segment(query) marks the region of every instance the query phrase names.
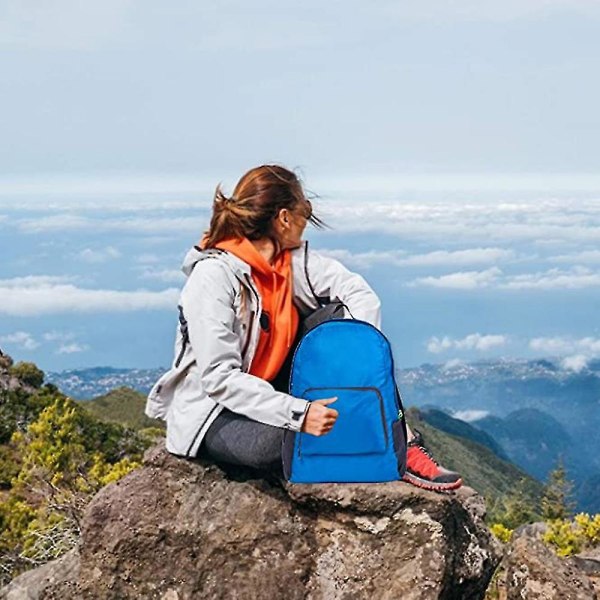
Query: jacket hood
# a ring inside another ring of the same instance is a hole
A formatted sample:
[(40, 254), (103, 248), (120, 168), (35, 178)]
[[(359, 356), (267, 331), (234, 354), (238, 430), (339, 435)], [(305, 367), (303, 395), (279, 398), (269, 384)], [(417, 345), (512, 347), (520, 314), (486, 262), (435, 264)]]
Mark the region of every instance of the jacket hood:
[(197, 246), (193, 246), (187, 253), (184, 258), (181, 268), (182, 271), (188, 278), (197, 263), (197, 262), (208, 256), (217, 254), (230, 265), (236, 274), (242, 277), (246, 273), (250, 274), (251, 270), (249, 265), (234, 255), (230, 253), (214, 249), (209, 249), (203, 250)]
[[(251, 275), (251, 269), (250, 265), (230, 252), (226, 252), (211, 248), (204, 250), (198, 246), (193, 246), (187, 253), (184, 258), (181, 268), (182, 271), (188, 278), (197, 262), (208, 255), (217, 254), (230, 265), (232, 269), (238, 276), (242, 277), (246, 274)], [(298, 253), (302, 255), (306, 252), (308, 242), (304, 241), (299, 247), (291, 250), (292, 256)]]

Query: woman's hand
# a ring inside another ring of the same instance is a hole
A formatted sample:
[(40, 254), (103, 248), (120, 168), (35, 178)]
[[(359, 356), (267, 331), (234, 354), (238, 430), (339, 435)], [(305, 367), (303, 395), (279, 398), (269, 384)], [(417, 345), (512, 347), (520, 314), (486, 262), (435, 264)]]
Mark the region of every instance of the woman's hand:
[(333, 426), (338, 416), (338, 411), (326, 407), (330, 404), (336, 401), (337, 397), (330, 398), (312, 401), (305, 416), (301, 431), (317, 436), (323, 435), (329, 432)]

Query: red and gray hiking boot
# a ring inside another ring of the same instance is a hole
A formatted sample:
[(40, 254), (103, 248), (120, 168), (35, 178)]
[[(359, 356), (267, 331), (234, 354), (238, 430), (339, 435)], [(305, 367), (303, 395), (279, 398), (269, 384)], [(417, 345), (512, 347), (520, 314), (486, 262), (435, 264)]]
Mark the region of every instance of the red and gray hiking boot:
[(407, 444), (407, 465), (403, 480), (421, 488), (437, 491), (451, 490), (459, 488), (463, 482), (461, 477), (458, 473), (450, 471), (442, 467), (433, 459), (428, 451), (424, 446), (420, 432), (414, 430), (414, 438)]

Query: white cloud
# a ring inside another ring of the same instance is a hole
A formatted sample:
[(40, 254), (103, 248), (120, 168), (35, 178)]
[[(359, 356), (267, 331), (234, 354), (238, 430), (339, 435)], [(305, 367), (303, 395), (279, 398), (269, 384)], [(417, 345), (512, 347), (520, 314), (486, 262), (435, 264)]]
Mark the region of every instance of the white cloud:
[(470, 271), (453, 273), (437, 277), (431, 276), (418, 278), (406, 284), (411, 287), (424, 286), (429, 287), (471, 290), (479, 288), (491, 287), (498, 279), (502, 275), (502, 271), (498, 267), (493, 267), (483, 271)]
[(572, 356), (566, 357), (561, 361), (560, 365), (563, 370), (573, 371), (577, 373), (581, 372), (587, 365), (589, 358), (582, 354), (578, 354)]
[[(196, 176), (163, 176), (147, 173), (141, 173), (136, 175), (120, 176), (109, 174), (102, 176), (66, 176), (61, 174), (31, 175), (26, 178), (0, 178), (0, 196), (6, 196), (2, 200), (2, 206), (25, 209), (22, 200), (9, 200), (8, 197), (21, 196), (30, 196), (27, 201), (32, 203), (34, 208), (102, 211), (122, 210), (129, 211), (144, 211), (151, 209), (167, 208), (171, 210), (175, 208), (195, 209), (211, 201), (217, 182), (214, 178), (200, 178)], [(188, 199), (170, 199), (173, 194), (191, 194)], [(98, 203), (98, 198), (102, 198), (102, 202)]]
[(7, 344), (14, 344), (18, 348), (25, 350), (32, 350), (36, 349), (40, 345), (34, 338), (31, 334), (23, 331), (18, 331), (11, 334), (0, 336), (0, 343)]
[(346, 249), (319, 249), (319, 252), (324, 255), (338, 260), (346, 265), (353, 266), (359, 268), (369, 268), (375, 264), (388, 264), (397, 265), (400, 258), (404, 253), (401, 251), (379, 251), (357, 252), (352, 252)]
[(121, 257), (121, 252), (112, 246), (107, 246), (109, 247), (94, 250), (87, 248), (83, 250), (79, 253), (79, 258), (85, 262), (92, 264), (97, 264), (106, 262)]
[(456, 350), (472, 350), (482, 352), (488, 351), (488, 350), (506, 345), (508, 338), (504, 335), (483, 335), (478, 333), (468, 335), (461, 339), (456, 339), (446, 336), (439, 338), (435, 336), (431, 337), (427, 343), (427, 350), (432, 353), (437, 354), (444, 352), (451, 349)]
[(144, 269), (140, 276), (141, 279), (161, 281), (167, 283), (181, 283), (186, 280), (182, 271), (178, 269), (162, 269), (160, 270)]
[(63, 283), (59, 277), (31, 276), (0, 281), (0, 313), (18, 316), (27, 316), (76, 312), (122, 312), (142, 310), (172, 309), (179, 296), (179, 289), (171, 288), (160, 291), (139, 290), (131, 291), (80, 288), (70, 283)]
[(44, 275), (28, 275), (26, 276), (16, 277), (8, 279), (0, 279), (0, 288), (18, 288), (23, 287), (32, 288), (53, 285), (63, 283), (68, 281), (73, 278), (66, 276)]
[(559, 289), (580, 289), (600, 286), (600, 272), (593, 271), (586, 267), (580, 266), (575, 266), (568, 270), (553, 269), (543, 272), (521, 274), (508, 277), (497, 286), (502, 289), (513, 290), (536, 290)]
[(58, 342), (58, 348), (55, 349), (55, 354), (70, 354), (82, 352), (89, 349), (89, 345), (79, 343), (74, 340), (76, 336), (73, 332), (57, 331), (53, 331), (45, 332), (42, 337), (47, 342)]
[(135, 258), (135, 262), (139, 264), (155, 264), (159, 263), (162, 259), (158, 255), (150, 253), (145, 253), (140, 255)]
[(94, 229), (96, 222), (89, 218), (71, 214), (60, 214), (23, 220), (18, 222), (18, 226), (23, 232), (30, 233), (38, 233), (48, 231), (72, 231), (88, 229)]
[(353, 252), (343, 249), (319, 250), (324, 254), (337, 259), (346, 264), (364, 268), (368, 268), (376, 264), (388, 264), (399, 267), (448, 266), (453, 266), (494, 263), (514, 259), (516, 253), (512, 250), (497, 248), (471, 248), (469, 249), (451, 251), (445, 250), (439, 250), (421, 254), (407, 255), (405, 251), (397, 250), (383, 251)]
[(82, 345), (75, 342), (65, 344), (61, 344), (56, 353), (59, 354), (68, 354), (79, 353), (87, 350), (90, 348), (86, 345)]
[(574, 263), (600, 264), (600, 250), (586, 250), (580, 252), (549, 257), (547, 261), (566, 263)]
[(62, 342), (71, 340), (76, 336), (72, 333), (68, 332), (53, 331), (45, 332), (42, 337), (46, 341), (52, 342), (55, 341), (60, 341)]
[(600, 273), (583, 266), (574, 266), (568, 270), (552, 269), (546, 271), (513, 275), (504, 274), (499, 268), (495, 267), (482, 271), (474, 271), (458, 272), (437, 276), (429, 276), (417, 278), (407, 283), (408, 287), (428, 287), (470, 290), (485, 288), (492, 288), (515, 291), (527, 290), (570, 289), (581, 289), (600, 286)]
[[(507, 248), (516, 243), (547, 244), (548, 240), (558, 245), (568, 243), (596, 245), (600, 242), (600, 213), (597, 200), (577, 198), (565, 199), (531, 198), (527, 200), (509, 202), (483, 197), (475, 201), (459, 198), (440, 201), (438, 195), (415, 202), (412, 198), (415, 191), (403, 192), (407, 200), (398, 200), (397, 182), (387, 182), (391, 187), (381, 194), (374, 191), (382, 184), (376, 177), (366, 181), (370, 187), (361, 192), (344, 192), (315, 201), (315, 210), (338, 232), (363, 232), (375, 235), (388, 234), (407, 240), (425, 240), (433, 247), (459, 240), (463, 250), (441, 250), (410, 256), (396, 250), (342, 255), (359, 266), (368, 266), (375, 262), (385, 262), (402, 266), (486, 264), (516, 259)], [(104, 196), (101, 203), (97, 198), (70, 200), (58, 196), (56, 200), (41, 202), (27, 202), (25, 208), (15, 207), (20, 210), (32, 210), (35, 205), (42, 214), (13, 220), (14, 225), (27, 234), (60, 231), (127, 232), (149, 235), (163, 235), (167, 232), (201, 235), (209, 223), (212, 190), (201, 193), (197, 192), (188, 199), (171, 199), (166, 192), (153, 197)], [(596, 263), (596, 255), (592, 251), (582, 256), (582, 263)], [(452, 185), (452, 178), (445, 177), (440, 192)], [(568, 262), (564, 252), (559, 258), (561, 262)], [(600, 178), (596, 178), (598, 185), (595, 189), (600, 190)], [(49, 206), (54, 207), (52, 214), (48, 214)], [(476, 185), (482, 183), (473, 175)], [(123, 216), (128, 211), (136, 214)]]
[(444, 371), (449, 371), (463, 367), (465, 363), (462, 359), (456, 358), (454, 358), (447, 361), (443, 364), (442, 369)]
[(564, 354), (581, 354), (589, 357), (600, 356), (600, 338), (595, 338), (590, 336), (578, 339), (564, 336), (555, 336), (553, 337), (540, 337), (534, 338), (529, 341), (529, 345), (530, 349), (547, 354), (557, 355)]
[(329, 200), (322, 208), (323, 217), (337, 230), (352, 232), (371, 232), (377, 235), (385, 233), (406, 239), (436, 241), (459, 240), (463, 243), (501, 243), (505, 245), (518, 242), (536, 242), (549, 239), (580, 243), (584, 242), (593, 243), (600, 241), (600, 214), (597, 200), (554, 200), (540, 199), (518, 202), (498, 202), (483, 198), (475, 202), (463, 200), (444, 201), (426, 200), (418, 203), (388, 199), (365, 201), (366, 191), (354, 201), (351, 196), (342, 200)]
[(161, 217), (155, 216), (122, 218), (124, 217), (108, 218), (95, 218), (65, 213), (61, 214), (34, 218), (21, 219), (17, 224), (22, 232), (34, 234), (48, 232), (80, 231), (89, 230), (96, 232), (162, 233), (169, 231), (175, 233), (197, 233), (199, 240), (202, 231), (209, 224), (195, 215), (193, 219), (185, 216), (179, 217)]
[[(388, 174), (377, 173), (347, 174), (325, 177), (312, 177), (310, 186), (334, 197), (341, 194), (353, 194), (376, 193), (377, 195), (422, 192), (499, 193), (526, 193), (535, 192), (547, 195), (561, 193), (588, 192), (598, 192), (600, 188), (600, 176), (595, 173), (584, 174), (580, 173), (490, 173), (475, 172), (458, 174), (429, 172), (421, 174), (406, 171)], [(525, 198), (516, 202), (493, 202), (501, 210), (506, 211), (516, 207), (525, 207), (530, 202)], [(550, 195), (547, 202), (556, 202)]]
[(472, 409), (470, 410), (464, 410), (455, 412), (452, 416), (457, 419), (462, 420), (466, 422), (472, 422), (480, 420), (484, 418), (490, 414), (490, 412), (485, 410)]
[(414, 266), (434, 266), (457, 265), (482, 264), (508, 260), (512, 259), (515, 255), (514, 251), (500, 248), (473, 248), (464, 250), (450, 251), (434, 251), (429, 253), (418, 255), (412, 255), (401, 260), (399, 264)]

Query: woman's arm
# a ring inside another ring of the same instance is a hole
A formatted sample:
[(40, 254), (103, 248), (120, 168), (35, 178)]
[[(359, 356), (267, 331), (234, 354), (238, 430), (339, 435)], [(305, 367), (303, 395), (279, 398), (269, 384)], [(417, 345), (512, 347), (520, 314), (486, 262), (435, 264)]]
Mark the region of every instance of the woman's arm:
[(235, 311), (234, 306), (234, 286), (226, 271), (227, 267), (217, 260), (204, 260), (196, 264), (182, 291), (181, 303), (188, 325), (190, 340), (198, 368), (201, 386), (211, 399), (232, 411), (269, 425), (300, 431), (309, 402), (275, 390), (270, 383), (260, 378), (242, 371), (242, 361), (239, 338), (234, 330)]

